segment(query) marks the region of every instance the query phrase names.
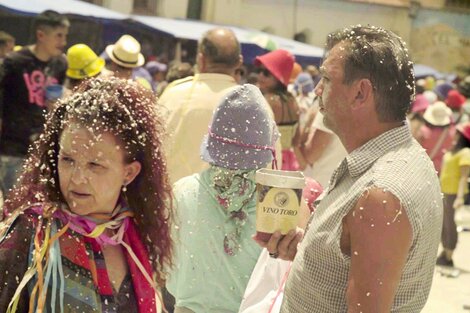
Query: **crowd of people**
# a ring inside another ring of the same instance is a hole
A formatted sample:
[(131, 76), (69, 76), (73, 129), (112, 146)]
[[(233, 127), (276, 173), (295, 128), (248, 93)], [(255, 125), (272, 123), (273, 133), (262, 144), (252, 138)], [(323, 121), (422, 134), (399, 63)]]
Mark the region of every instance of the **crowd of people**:
[[(0, 182), (4, 200), (0, 214), (0, 312), (173, 312), (178, 313), (233, 312), (251, 313), (258, 312), (421, 312), (429, 294), (435, 266), (452, 266), (458, 238), (454, 215), (466, 203), (470, 167), (470, 77), (450, 82), (427, 77), (417, 80), (404, 42), (393, 32), (374, 26), (351, 26), (328, 34), (322, 66), (301, 66), (290, 52), (279, 48), (256, 57), (252, 65), (244, 62), (238, 37), (228, 28), (218, 27), (208, 31), (199, 39), (195, 65), (146, 60), (136, 39), (126, 33), (100, 54), (82, 42), (65, 50), (70, 23), (64, 15), (48, 10), (38, 15), (34, 21), (35, 43), (14, 50), (14, 37), (0, 31)], [(256, 205), (259, 197), (255, 171), (266, 168), (303, 172), (306, 178), (298, 226), (284, 235), (276, 230), (266, 242), (256, 237)]]

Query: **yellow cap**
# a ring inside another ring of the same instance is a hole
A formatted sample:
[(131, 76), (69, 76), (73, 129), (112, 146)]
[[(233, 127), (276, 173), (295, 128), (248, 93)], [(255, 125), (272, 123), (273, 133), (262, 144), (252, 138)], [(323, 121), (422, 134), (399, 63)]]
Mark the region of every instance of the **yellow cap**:
[(69, 48), (66, 55), (67, 56), (68, 68), (66, 74), (69, 77), (75, 79), (83, 79), (95, 76), (96, 75), (101, 72), (105, 65), (104, 59), (98, 57), (90, 47), (84, 44), (76, 44)]

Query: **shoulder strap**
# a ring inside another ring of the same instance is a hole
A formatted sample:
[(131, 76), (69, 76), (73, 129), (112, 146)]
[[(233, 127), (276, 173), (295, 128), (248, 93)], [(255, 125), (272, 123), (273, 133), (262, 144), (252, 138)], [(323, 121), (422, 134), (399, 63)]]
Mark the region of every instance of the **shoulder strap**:
[(444, 129), (430, 154), (429, 155), (430, 159), (433, 160), (436, 155), (441, 148), (443, 144), (445, 139), (447, 136), (450, 129), (450, 126), (449, 126)]

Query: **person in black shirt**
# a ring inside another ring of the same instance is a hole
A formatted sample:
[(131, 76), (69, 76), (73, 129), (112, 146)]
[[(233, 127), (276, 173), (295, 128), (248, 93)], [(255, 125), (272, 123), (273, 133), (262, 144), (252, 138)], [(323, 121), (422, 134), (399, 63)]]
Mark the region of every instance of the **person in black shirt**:
[(38, 137), (43, 127), (46, 106), (45, 95), (45, 88), (50, 85), (63, 83), (67, 66), (63, 53), (70, 24), (66, 17), (54, 11), (48, 10), (35, 17), (34, 26), (36, 42), (8, 55), (0, 68), (0, 116), (1, 122), (0, 145), (0, 181), (3, 193), (13, 187), (18, 172), (27, 154), (28, 148), (31, 142)]

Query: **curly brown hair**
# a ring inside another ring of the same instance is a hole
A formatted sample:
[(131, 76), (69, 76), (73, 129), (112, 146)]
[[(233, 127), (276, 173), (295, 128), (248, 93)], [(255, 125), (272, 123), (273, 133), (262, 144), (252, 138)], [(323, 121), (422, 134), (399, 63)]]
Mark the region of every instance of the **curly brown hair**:
[(127, 187), (125, 203), (135, 211), (134, 218), (141, 237), (146, 247), (159, 284), (163, 286), (165, 277), (164, 268), (172, 265), (172, 253), (173, 243), (170, 237), (170, 228), (173, 217), (171, 185), (168, 178), (162, 143), (164, 131), (163, 121), (157, 110), (156, 99), (151, 92), (133, 82), (113, 78), (104, 80), (99, 78), (83, 81), (70, 97), (60, 101), (55, 109), (47, 115), (44, 132), (31, 148), (21, 176), (5, 202), (5, 211), (11, 213), (17, 210), (21, 210), (36, 202), (51, 203), (61, 205), (66, 203), (60, 189), (57, 165), (60, 146), (59, 141), (64, 128), (72, 122), (94, 130), (113, 133), (123, 144), (125, 152), (125, 162), (139, 161), (142, 167), (138, 176)]

